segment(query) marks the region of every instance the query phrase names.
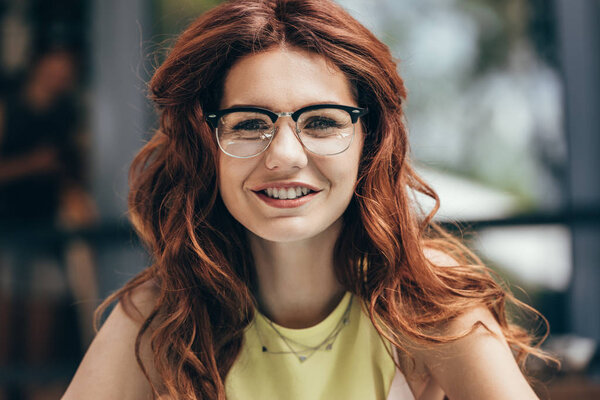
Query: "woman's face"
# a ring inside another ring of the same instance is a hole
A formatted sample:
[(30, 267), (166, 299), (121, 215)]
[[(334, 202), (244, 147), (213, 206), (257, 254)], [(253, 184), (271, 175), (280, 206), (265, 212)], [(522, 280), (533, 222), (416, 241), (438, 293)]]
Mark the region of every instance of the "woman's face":
[[(219, 152), (219, 189), (223, 202), (233, 217), (254, 234), (268, 241), (287, 242), (309, 239), (323, 233), (336, 234), (340, 226), (341, 218), (353, 195), (363, 143), (363, 133), (360, 122), (355, 125), (355, 136), (348, 150), (336, 155), (320, 156), (306, 150), (295, 134), (295, 122), (288, 116), (281, 116), (276, 122), (276, 133), (270, 145), (263, 153), (251, 158), (235, 158)], [(331, 103), (350, 106), (358, 106), (352, 94), (350, 83), (342, 72), (321, 56), (294, 48), (276, 48), (240, 59), (227, 74), (220, 108), (224, 109), (236, 106), (253, 106), (267, 109), (278, 113), (295, 111), (309, 105)], [(281, 197), (294, 197), (294, 187), (310, 189), (314, 192), (293, 199), (281, 199)], [(280, 199), (272, 199), (273, 194), (271, 189), (277, 189)]]

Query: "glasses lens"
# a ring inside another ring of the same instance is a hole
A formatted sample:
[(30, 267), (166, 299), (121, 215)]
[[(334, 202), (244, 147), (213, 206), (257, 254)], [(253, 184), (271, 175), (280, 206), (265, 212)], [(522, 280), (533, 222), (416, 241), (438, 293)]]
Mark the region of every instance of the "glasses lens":
[(346, 150), (351, 144), (354, 134), (354, 125), (348, 112), (343, 110), (332, 108), (325, 108), (307, 111), (301, 114), (298, 120), (299, 135), (305, 147), (311, 152), (322, 155), (332, 155), (340, 153)]
[(219, 145), (224, 152), (235, 157), (250, 157), (260, 153), (267, 147), (271, 140), (273, 132), (273, 123), (267, 115), (254, 112), (234, 112), (225, 115), (220, 118), (217, 129), (217, 137)]

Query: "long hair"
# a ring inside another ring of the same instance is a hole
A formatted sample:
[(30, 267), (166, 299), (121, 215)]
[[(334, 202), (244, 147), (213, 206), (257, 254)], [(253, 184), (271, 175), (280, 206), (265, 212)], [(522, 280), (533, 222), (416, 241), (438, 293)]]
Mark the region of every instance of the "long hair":
[[(217, 191), (217, 144), (204, 116), (219, 105), (225, 76), (233, 64), (242, 57), (278, 46), (292, 46), (323, 56), (342, 71), (354, 87), (359, 107), (369, 107), (369, 113), (362, 121), (366, 135), (354, 195), (344, 215), (342, 232), (334, 247), (335, 274), (344, 287), (359, 297), (378, 332), (390, 341), (401, 354), (409, 354), (415, 346), (432, 346), (457, 339), (434, 330), (471, 307), (484, 305), (492, 312), (522, 367), (528, 354), (545, 357), (527, 331), (509, 322), (505, 309), (508, 299), (527, 309), (494, 279), (488, 269), (458, 241), (431, 220), (440, 205), (436, 193), (412, 170), (402, 105), (407, 93), (388, 47), (334, 2), (319, 0), (234, 0), (221, 5), (199, 17), (182, 33), (164, 63), (156, 70), (148, 88), (160, 115), (160, 125), (152, 139), (141, 150), (131, 166), (129, 204), (131, 220), (153, 256), (154, 263), (104, 302), (102, 310), (115, 299), (130, 305), (130, 294), (140, 285), (150, 282), (158, 291), (154, 309), (143, 323), (136, 344), (137, 360), (157, 395), (164, 392), (178, 399), (226, 399), (224, 381), (242, 346), (243, 332), (254, 317), (256, 276), (242, 226), (228, 213)], [(148, 332), (159, 382), (152, 382), (139, 355), (142, 336)], [(428, 248), (441, 250), (460, 264), (446, 269), (434, 264), (424, 255)], [(413, 199), (416, 191), (435, 199), (436, 207), (429, 213), (420, 212)]]

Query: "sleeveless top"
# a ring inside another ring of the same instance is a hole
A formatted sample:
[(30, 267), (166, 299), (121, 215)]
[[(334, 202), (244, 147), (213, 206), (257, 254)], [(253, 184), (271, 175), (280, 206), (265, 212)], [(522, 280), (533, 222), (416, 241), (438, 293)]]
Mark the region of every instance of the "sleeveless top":
[[(333, 312), (317, 325), (302, 329), (290, 329), (275, 324), (257, 311), (254, 320), (245, 331), (243, 346), (225, 381), (227, 400), (257, 399), (266, 400), (276, 399), (299, 400), (337, 399), (352, 400), (415, 400), (404, 377), (395, 367), (391, 354), (391, 344), (381, 339), (368, 316), (363, 312), (359, 300), (347, 292)], [(291, 353), (289, 343), (297, 342), (307, 346), (317, 346), (334, 331), (342, 321), (346, 312), (348, 321), (339, 332), (330, 349), (324, 346), (315, 352)], [(302, 362), (297, 355), (307, 355), (306, 359)]]

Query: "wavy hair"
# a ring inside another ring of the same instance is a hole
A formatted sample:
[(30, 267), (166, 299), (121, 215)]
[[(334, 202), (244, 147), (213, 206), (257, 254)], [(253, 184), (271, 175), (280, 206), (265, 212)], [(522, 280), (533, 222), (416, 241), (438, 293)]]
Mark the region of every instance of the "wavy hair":
[[(204, 115), (219, 106), (226, 72), (242, 57), (278, 46), (292, 46), (323, 56), (342, 71), (354, 87), (358, 104), (371, 110), (362, 121), (366, 133), (355, 193), (344, 215), (342, 231), (333, 251), (336, 275), (345, 288), (363, 300), (363, 305), (379, 333), (390, 341), (401, 354), (410, 354), (414, 346), (432, 346), (457, 339), (432, 328), (441, 327), (469, 307), (485, 306), (493, 313), (521, 367), (530, 353), (547, 359), (528, 332), (509, 321), (505, 308), (508, 301), (535, 312), (517, 300), (493, 278), (490, 271), (458, 241), (431, 220), (439, 207), (439, 197), (412, 169), (402, 104), (407, 94), (390, 49), (334, 2), (319, 0), (238, 0), (225, 3), (200, 16), (181, 34), (163, 64), (156, 71), (149, 84), (150, 94), (160, 113), (159, 129), (134, 159), (130, 172), (129, 218), (153, 256), (153, 263), (102, 304), (97, 316), (114, 300), (131, 305), (131, 293), (148, 281), (158, 290), (154, 308), (143, 322), (136, 343), (136, 356), (157, 397), (161, 392), (178, 399), (226, 399), (224, 381), (242, 346), (243, 332), (254, 317), (256, 280), (252, 257), (245, 239), (244, 228), (229, 214), (218, 194), (217, 181), (218, 146)], [(142, 336), (150, 332), (149, 340), (159, 381), (152, 380), (139, 356)], [(433, 264), (423, 253), (428, 248), (441, 250), (460, 264), (447, 269)], [(435, 200), (436, 207), (426, 214), (414, 204), (417, 191)]]

